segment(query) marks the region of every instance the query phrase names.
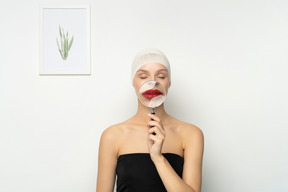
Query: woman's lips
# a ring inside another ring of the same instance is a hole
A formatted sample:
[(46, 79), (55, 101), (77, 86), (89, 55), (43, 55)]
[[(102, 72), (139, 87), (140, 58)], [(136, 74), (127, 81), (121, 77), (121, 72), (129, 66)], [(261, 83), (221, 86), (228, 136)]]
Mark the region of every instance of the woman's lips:
[(150, 100), (155, 97), (162, 95), (164, 94), (160, 91), (156, 89), (151, 89), (149, 90), (148, 90), (142, 93), (143, 97), (144, 97)]

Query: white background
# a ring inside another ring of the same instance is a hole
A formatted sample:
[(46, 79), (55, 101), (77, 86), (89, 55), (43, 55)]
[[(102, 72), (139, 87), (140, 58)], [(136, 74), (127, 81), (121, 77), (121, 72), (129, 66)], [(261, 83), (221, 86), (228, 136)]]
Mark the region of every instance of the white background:
[[(1, 25), (0, 48), (0, 191), (11, 192), (21, 191), (26, 192), (94, 192), (96, 187), (97, 159), (99, 138), (103, 130), (111, 125), (125, 120), (136, 112), (137, 99), (130, 81), (130, 68), (133, 57), (139, 50), (149, 47), (159, 48), (169, 57), (172, 71), (172, 85), (165, 104), (168, 112), (181, 120), (195, 124), (203, 130), (205, 137), (205, 149), (203, 169), (203, 192), (288, 192), (288, 138), (288, 105), (287, 101), (288, 95), (288, 2), (284, 0), (156, 0), (111, 0), (103, 1), (53, 0), (11, 0), (0, 2), (0, 21)], [(38, 4), (53, 3), (91, 3), (91, 54), (92, 76), (39, 76), (39, 33)]]

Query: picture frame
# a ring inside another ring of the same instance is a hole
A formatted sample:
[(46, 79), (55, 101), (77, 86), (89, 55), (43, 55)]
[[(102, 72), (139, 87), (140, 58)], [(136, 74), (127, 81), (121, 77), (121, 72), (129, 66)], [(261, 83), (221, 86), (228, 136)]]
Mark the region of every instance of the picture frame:
[(90, 5), (85, 4), (79, 5), (62, 5), (57, 4), (53, 5), (39, 5), (39, 39), (39, 75), (91, 75), (90, 52)]

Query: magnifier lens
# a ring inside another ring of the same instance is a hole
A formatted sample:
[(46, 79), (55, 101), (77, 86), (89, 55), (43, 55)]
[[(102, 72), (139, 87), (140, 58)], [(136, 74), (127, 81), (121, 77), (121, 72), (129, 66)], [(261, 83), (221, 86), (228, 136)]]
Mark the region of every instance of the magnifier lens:
[(160, 106), (164, 101), (166, 97), (166, 93), (165, 89), (159, 82), (155, 81), (151, 80), (153, 81), (148, 81), (146, 82), (140, 87), (138, 95), (140, 102), (147, 107), (154, 108)]

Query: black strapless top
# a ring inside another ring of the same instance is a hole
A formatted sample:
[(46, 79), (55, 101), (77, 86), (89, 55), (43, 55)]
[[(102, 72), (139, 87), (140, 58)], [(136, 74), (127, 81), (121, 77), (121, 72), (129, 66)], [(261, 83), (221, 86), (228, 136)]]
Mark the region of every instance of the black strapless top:
[[(119, 192), (166, 192), (166, 190), (154, 164), (150, 157), (150, 153), (132, 153), (130, 154), (124, 154), (119, 156), (116, 169), (117, 180), (117, 184), (116, 191)], [(184, 158), (176, 154), (170, 153), (163, 153), (163, 155), (168, 161), (178, 175), (182, 178)]]

